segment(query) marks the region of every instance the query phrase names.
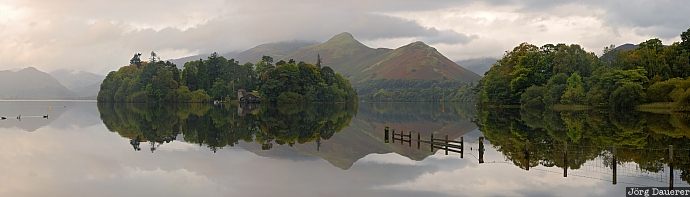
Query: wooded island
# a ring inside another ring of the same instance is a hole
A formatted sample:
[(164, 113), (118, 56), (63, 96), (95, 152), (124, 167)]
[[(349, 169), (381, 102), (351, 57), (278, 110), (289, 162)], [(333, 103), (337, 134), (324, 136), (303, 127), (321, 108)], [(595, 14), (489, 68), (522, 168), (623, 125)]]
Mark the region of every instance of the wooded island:
[(137, 54), (130, 60), (130, 64), (108, 74), (102, 85), (97, 98), (99, 102), (163, 103), (196, 103), (216, 101), (218, 102), (238, 100), (238, 91), (242, 90), (240, 95), (252, 95), (264, 102), (294, 103), (299, 102), (342, 102), (356, 100), (356, 93), (349, 81), (333, 71), (329, 66), (321, 66), (320, 57), (315, 65), (302, 62), (297, 63), (293, 60), (273, 62), (273, 58), (265, 56), (258, 62), (254, 64), (250, 63), (241, 64), (233, 59), (229, 60), (215, 53), (211, 54), (206, 60), (202, 59), (185, 63), (184, 68), (180, 69), (174, 64), (168, 61), (161, 61), (153, 51), (150, 60), (146, 61), (141, 61), (141, 54)]

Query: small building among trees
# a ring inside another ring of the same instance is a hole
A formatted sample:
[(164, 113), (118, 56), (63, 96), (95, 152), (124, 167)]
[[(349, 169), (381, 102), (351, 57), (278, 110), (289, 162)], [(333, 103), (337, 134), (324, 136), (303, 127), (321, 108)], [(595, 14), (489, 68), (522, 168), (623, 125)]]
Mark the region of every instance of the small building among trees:
[(239, 89), (237, 92), (238, 95), (237, 96), (240, 103), (259, 103), (261, 99), (259, 96), (254, 93), (250, 92), (248, 92), (244, 89)]

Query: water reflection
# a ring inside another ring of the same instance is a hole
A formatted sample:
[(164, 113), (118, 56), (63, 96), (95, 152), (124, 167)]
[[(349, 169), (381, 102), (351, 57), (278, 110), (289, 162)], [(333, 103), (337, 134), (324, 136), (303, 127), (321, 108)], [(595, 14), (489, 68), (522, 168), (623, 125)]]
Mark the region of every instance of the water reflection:
[[(642, 176), (649, 173), (663, 173), (666, 179), (661, 178), (657, 180), (673, 186), (674, 176), (674, 168), (681, 171), (680, 179), (690, 182), (690, 146), (689, 131), (690, 118), (689, 114), (654, 114), (635, 112), (618, 113), (597, 111), (575, 112), (560, 112), (524, 109), (520, 110), (494, 110), (482, 110), (479, 116), (479, 125), (486, 139), (514, 165), (526, 170), (538, 166), (563, 168), (563, 176), (567, 177), (568, 169), (583, 169), (611, 174), (611, 182), (616, 184), (619, 173), (625, 176)], [(636, 165), (622, 165), (632, 163)]]
[(177, 140), (208, 147), (213, 152), (227, 146), (233, 147), (237, 146), (261, 156), (280, 158), (290, 158), (319, 157), (342, 169), (348, 169), (358, 160), (372, 153), (386, 153), (395, 152), (409, 158), (420, 161), (434, 153), (426, 151), (411, 150), (398, 145), (382, 143), (380, 131), (386, 126), (394, 126), (399, 129), (429, 134), (449, 135), (453, 139), (477, 128), (470, 120), (473, 112), (471, 107), (455, 104), (421, 103), (416, 104), (400, 103), (360, 103), (268, 106), (264, 105), (254, 106), (241, 106), (186, 105), (164, 106), (137, 104), (122, 104), (102, 103), (97, 106), (104, 123), (109, 130), (129, 139), (134, 150), (142, 150), (142, 144), (148, 144), (147, 149), (153, 152), (162, 145)]
[[(39, 119), (27, 129), (16, 126), (17, 120), (0, 121), (0, 172), (0, 196), (128, 196), (135, 195), (158, 196), (324, 196), (619, 196), (627, 186), (669, 186), (687, 186), (688, 157), (687, 134), (687, 117), (680, 114), (662, 114), (589, 112), (567, 113), (520, 110), (483, 110), (475, 113), (473, 107), (454, 104), (426, 103), (363, 103), (353, 106), (259, 106), (243, 108), (206, 105), (157, 106), (137, 105), (97, 105), (93, 103), (13, 103), (0, 107), (0, 114), (11, 109), (24, 114), (45, 113), (49, 106), (57, 105), (66, 106), (57, 111), (54, 107), (49, 119)], [(408, 136), (405, 142), (398, 140), (385, 142), (384, 130), (386, 126)], [(416, 144), (417, 136), (426, 141), (433, 134), (438, 141), (432, 152), (430, 144)], [(445, 136), (456, 145), (445, 155)], [(669, 145), (673, 145), (673, 153), (669, 154)]]
[(288, 105), (272, 107), (264, 106), (253, 107), (247, 106), (239, 108), (228, 106), (196, 105), (179, 105), (169, 106), (138, 104), (123, 104), (99, 103), (98, 105), (102, 120), (108, 129), (130, 139), (130, 142), (135, 150), (141, 150), (140, 143), (149, 142), (152, 153), (161, 145), (178, 139), (187, 142), (206, 146), (215, 153), (217, 149), (229, 146), (235, 146), (241, 142), (251, 142), (260, 144), (263, 150), (271, 149), (274, 144), (291, 146), (314, 141), (318, 142), (322, 139), (328, 139), (349, 124), (356, 111), (356, 104)]

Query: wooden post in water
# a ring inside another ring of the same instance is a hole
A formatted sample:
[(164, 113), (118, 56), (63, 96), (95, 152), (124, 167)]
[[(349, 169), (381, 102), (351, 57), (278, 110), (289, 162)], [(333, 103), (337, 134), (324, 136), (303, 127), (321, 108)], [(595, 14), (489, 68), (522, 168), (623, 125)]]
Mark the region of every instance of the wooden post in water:
[(612, 182), (614, 185), (617, 184), (617, 158), (616, 156), (617, 152), (616, 147), (612, 147), (612, 180), (613, 178)]
[(669, 182), (669, 189), (673, 189), (674, 185), (674, 171), (673, 167), (674, 159), (673, 145), (669, 145)]
[(461, 136), (460, 140), (461, 150), (461, 158), (464, 158), (464, 151), (465, 153), (464, 149), (465, 151), (464, 146), (464, 136)]
[(530, 165), (530, 156), (528, 146), (529, 146), (528, 143), (529, 145), (529, 140), (527, 140), (525, 145), (525, 149), (524, 151), (526, 162), (525, 166), (527, 171), (529, 171)]
[(449, 147), (449, 142), (448, 135), (445, 135), (445, 155), (448, 155)]
[(434, 150), (434, 138), (433, 131), (430, 136), (430, 145), (431, 151), (433, 154)]
[(484, 163), (484, 147), (483, 140), (484, 142), (484, 137), (479, 137), (479, 164)]
[(420, 149), (421, 141), (421, 137), (419, 131), (417, 134), (417, 148)]
[(565, 142), (563, 156), (563, 177), (567, 177), (568, 165), (568, 147), (567, 142)]
[(389, 143), (389, 128), (387, 125), (384, 130), (384, 141), (385, 143)]

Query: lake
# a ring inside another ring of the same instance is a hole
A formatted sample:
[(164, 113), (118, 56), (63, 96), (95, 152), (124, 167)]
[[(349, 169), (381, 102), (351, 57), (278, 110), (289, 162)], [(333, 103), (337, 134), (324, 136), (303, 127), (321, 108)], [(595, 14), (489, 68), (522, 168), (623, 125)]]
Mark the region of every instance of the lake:
[(379, 103), (292, 105), (288, 106), (247, 106), (179, 105), (103, 104), (81, 101), (0, 101), (0, 116), (8, 117), (0, 123), (0, 196), (322, 196), (623, 196), (626, 187), (660, 186), (688, 187), (690, 180), (690, 115), (599, 111), (577, 112), (558, 112), (512, 109), (477, 109), (473, 106), (447, 103)]

